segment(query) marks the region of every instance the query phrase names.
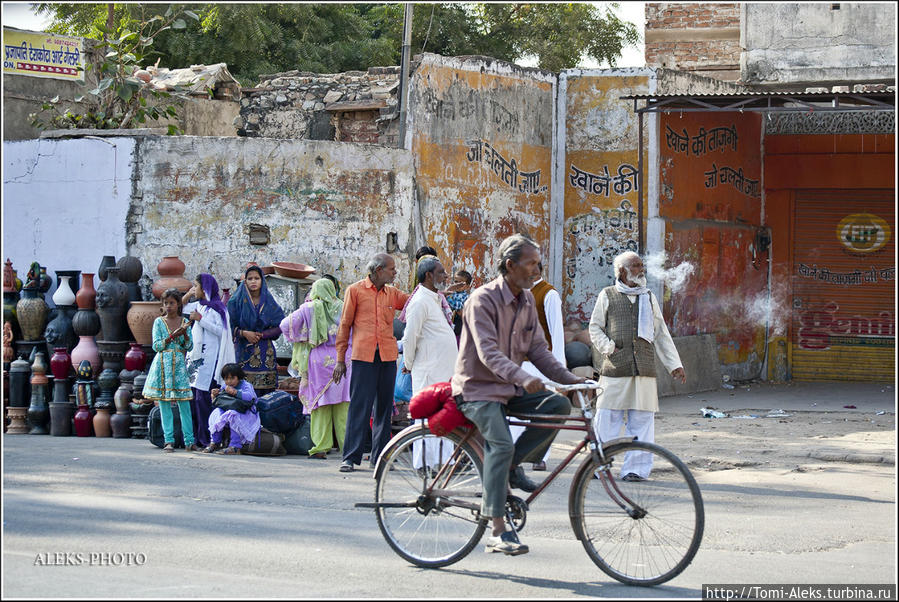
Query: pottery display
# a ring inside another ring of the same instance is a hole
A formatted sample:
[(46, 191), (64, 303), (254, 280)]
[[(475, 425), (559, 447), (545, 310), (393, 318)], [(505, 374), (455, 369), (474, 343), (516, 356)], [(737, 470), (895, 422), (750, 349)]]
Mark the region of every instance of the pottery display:
[(54, 347), (54, 352), (50, 359), (50, 369), (53, 376), (57, 381), (67, 379), (72, 368), (71, 359), (66, 347)]
[(33, 341), (40, 340), (46, 324), (49, 309), (38, 289), (34, 288), (24, 288), (21, 294), (22, 297), (16, 305), (16, 312), (18, 321), (25, 341)]
[(108, 368), (104, 368), (97, 379), (97, 383), (101, 391), (100, 396), (94, 401), (94, 408), (98, 409), (102, 407), (107, 408), (114, 408), (114, 393), (119, 385), (119, 380), (117, 372)]
[(131, 425), (130, 406), (132, 398), (132, 386), (123, 379), (122, 383), (116, 391), (114, 396), (115, 414), (110, 417), (110, 425), (112, 432), (114, 438), (131, 438)]
[(139, 342), (129, 344), (130, 348), (125, 354), (124, 361), (125, 370), (141, 372), (145, 369), (147, 358)]
[(162, 294), (169, 288), (175, 288), (182, 293), (186, 293), (193, 285), (192, 281), (184, 277), (185, 265), (177, 256), (166, 256), (161, 260), (157, 266), (157, 271), (159, 278), (153, 283), (152, 292), (157, 299), (161, 299)]
[(92, 423), (95, 437), (111, 437), (112, 435), (110, 423), (111, 413), (111, 407), (96, 407), (96, 411)]
[(104, 370), (109, 369), (117, 373), (124, 367), (124, 357), (129, 348), (129, 341), (113, 341), (97, 340), (96, 342), (98, 349), (99, 355), (102, 361)]
[(28, 434), (37, 435), (49, 434), (48, 426), (50, 419), (47, 390), (49, 381), (46, 375), (46, 366), (43, 353), (38, 352), (32, 366), (31, 389), (31, 401), (27, 411), (27, 419), (31, 428)]
[(9, 386), (10, 390), (8, 399), (10, 407), (23, 408), (27, 408), (30, 401), (31, 390), (30, 386), (31, 366), (25, 358), (21, 357), (11, 363), (8, 371), (9, 377)]
[(59, 272), (57, 272), (60, 281), (56, 291), (54, 293), (51, 298), (56, 306), (75, 306), (76, 302), (76, 298), (75, 293), (72, 289), (70, 283), (71, 279), (71, 275), (63, 275)]
[(7, 259), (4, 265), (3, 280), (3, 321), (10, 324), (13, 332), (14, 340), (22, 336), (18, 322), (16, 311), (16, 305), (19, 300), (19, 289), (21, 285), (21, 280), (17, 287), (15, 272), (12, 268), (11, 260)]
[(80, 437), (87, 437), (92, 436), (92, 418), (89, 406), (85, 404), (78, 405), (78, 406), (73, 418), (75, 430), (75, 434)]
[(316, 271), (316, 268), (304, 264), (289, 262), (271, 262), (274, 269), (277, 274), (288, 278), (299, 279), (303, 279)]
[(127, 287), (118, 277), (118, 267), (112, 266), (107, 268), (107, 279), (97, 287), (96, 303), (97, 307), (96, 311), (100, 319), (104, 340), (111, 341), (126, 341), (131, 337), (125, 318), (129, 303)]
[(13, 343), (14, 337), (11, 323), (4, 321), (3, 326), (3, 359), (4, 369), (8, 369), (8, 365), (15, 359)]
[(133, 302), (142, 300), (140, 288), (138, 282), (143, 273), (143, 267), (141, 261), (136, 257), (127, 255), (119, 259), (116, 265), (119, 269), (119, 279), (126, 284), (128, 291), (129, 301)]
[(52, 285), (52, 280), (47, 273), (47, 268), (44, 266), (40, 266), (40, 279), (39, 290), (42, 295), (48, 292)]
[(75, 412), (75, 407), (67, 400), (62, 402), (56, 401), (50, 402), (49, 406), (50, 420), (50, 436), (72, 436), (72, 422)]
[(73, 329), (72, 318), (76, 312), (74, 306), (59, 306), (50, 311), (52, 318), (47, 324), (43, 334), (43, 337), (51, 348), (58, 346), (63, 346), (67, 349), (73, 349), (78, 342), (78, 337)]
[(152, 332), (153, 324), (156, 318), (162, 315), (162, 304), (158, 301), (132, 301), (131, 306), (127, 312), (126, 317), (127, 323), (132, 334), (136, 342), (142, 345), (152, 345)]
[(108, 256), (103, 256), (103, 257), (97, 271), (97, 275), (101, 282), (104, 282), (107, 278), (107, 268), (116, 266), (116, 261), (114, 256), (110, 255)]
[(82, 273), (81, 286), (76, 294), (76, 304), (79, 309), (95, 309), (96, 305), (96, 290), (94, 286), (94, 273)]

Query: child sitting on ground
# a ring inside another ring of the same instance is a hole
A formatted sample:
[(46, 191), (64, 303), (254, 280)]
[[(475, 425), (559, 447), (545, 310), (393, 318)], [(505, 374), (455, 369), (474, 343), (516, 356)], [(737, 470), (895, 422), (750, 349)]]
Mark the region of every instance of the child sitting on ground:
[[(222, 448), (223, 431), (226, 426), (230, 431), (230, 445), (218, 453), (233, 455), (240, 455), (242, 446), (253, 442), (261, 427), (261, 423), (255, 403), (257, 398), (255, 391), (251, 384), (245, 380), (246, 376), (242, 368), (236, 363), (229, 363), (222, 366), (221, 375), (225, 385), (223, 389), (214, 388), (210, 391), (214, 408), (210, 414), (208, 424), (211, 442), (202, 452), (210, 454)], [(247, 408), (240, 411), (240, 406)], [(236, 409), (229, 409), (232, 405)]]

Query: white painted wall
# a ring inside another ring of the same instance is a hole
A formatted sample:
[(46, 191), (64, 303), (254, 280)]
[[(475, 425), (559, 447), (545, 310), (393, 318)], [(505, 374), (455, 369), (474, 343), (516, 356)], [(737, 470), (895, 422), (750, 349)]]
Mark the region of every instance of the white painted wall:
[(135, 142), (133, 138), (116, 138), (36, 139), (3, 143), (2, 261), (9, 257), (23, 282), (31, 261), (38, 261), (53, 279), (53, 285), (46, 297), (48, 302), (56, 286), (55, 270), (78, 270), (95, 273), (103, 255), (113, 255), (118, 259), (126, 253), (126, 217), (132, 190), (131, 183)]

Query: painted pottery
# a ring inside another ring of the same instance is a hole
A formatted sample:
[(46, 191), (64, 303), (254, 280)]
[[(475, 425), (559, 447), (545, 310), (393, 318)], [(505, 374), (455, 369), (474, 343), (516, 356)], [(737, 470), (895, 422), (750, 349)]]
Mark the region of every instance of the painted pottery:
[(93, 418), (93, 429), (96, 437), (111, 437), (112, 433), (110, 423), (110, 417), (111, 407), (96, 407), (96, 412)]
[(22, 330), (24, 339), (28, 341), (35, 341), (40, 339), (45, 327), (48, 311), (48, 307), (38, 289), (30, 288), (32, 289), (23, 289), (21, 298), (16, 305), (16, 312), (19, 324)]
[(75, 347), (78, 342), (78, 337), (73, 329), (72, 318), (76, 312), (74, 306), (59, 306), (51, 311), (52, 318), (44, 330), (43, 337), (47, 342), (50, 347), (63, 346), (67, 349), (71, 349)]
[(72, 326), (77, 337), (86, 336), (95, 337), (100, 331), (100, 319), (96, 312), (92, 309), (83, 308), (76, 311), (72, 319)]
[(76, 302), (76, 297), (70, 285), (71, 276), (67, 275), (59, 275), (60, 282), (58, 288), (51, 297), (54, 303), (57, 307), (62, 306), (75, 306)]
[(48, 292), (52, 285), (52, 280), (47, 273), (47, 268), (41, 265), (40, 270), (40, 282), (39, 289), (42, 295)]
[(15, 271), (13, 270), (11, 261), (8, 257), (4, 265), (3, 278), (3, 292), (18, 292), (15, 281), (16, 280)]
[(105, 367), (97, 379), (97, 383), (101, 391), (99, 398), (97, 398), (94, 404), (95, 409), (103, 407), (110, 408), (114, 408), (114, 393), (119, 385), (119, 379), (117, 373), (113, 370)]
[(101, 282), (104, 282), (107, 278), (107, 268), (116, 266), (116, 261), (114, 256), (111, 255), (107, 256), (103, 256), (103, 257), (97, 271), (97, 274)]
[(29, 404), (31, 391), (30, 385), (31, 369), (29, 362), (22, 357), (11, 362), (9, 370), (10, 392), (8, 401), (10, 407), (21, 408), (27, 408)]
[(127, 341), (130, 336), (125, 319), (129, 304), (127, 286), (118, 279), (118, 267), (112, 266), (107, 268), (107, 279), (97, 287), (96, 310), (100, 318), (101, 326), (105, 341)]
[(56, 270), (57, 282), (57, 290), (61, 283), (61, 278), (64, 276), (69, 276), (69, 286), (73, 292), (78, 292), (80, 285), (80, 280), (81, 270)]
[(103, 363), (104, 371), (110, 369), (117, 373), (124, 367), (124, 357), (129, 348), (129, 341), (112, 341), (98, 340), (96, 341), (100, 357)]
[(74, 415), (75, 434), (80, 437), (87, 437), (92, 436), (92, 416), (88, 405), (83, 404), (78, 406), (77, 410)]
[(27, 413), (28, 422), (31, 428), (28, 434), (37, 435), (49, 434), (48, 426), (50, 419), (47, 390), (49, 381), (46, 375), (46, 366), (42, 352), (38, 352), (32, 366), (31, 389), (31, 401)]
[(152, 332), (153, 324), (156, 318), (162, 315), (162, 304), (158, 301), (132, 301), (129, 309), (126, 315), (126, 319), (130, 330), (133, 335), (136, 342), (142, 345), (152, 345)]
[(21, 329), (18, 321), (17, 312), (17, 304), (19, 300), (19, 293), (16, 291), (3, 291), (3, 322), (9, 324), (12, 330), (14, 340), (22, 337)]
[(82, 273), (81, 287), (76, 294), (76, 304), (79, 309), (95, 309), (96, 305), (96, 290), (94, 287), (94, 273)]
[(3, 326), (3, 360), (4, 368), (8, 369), (8, 365), (15, 359), (13, 343), (14, 337), (13, 331), (11, 323), (4, 321)]
[(163, 258), (157, 266), (157, 273), (161, 276), (153, 283), (152, 290), (153, 295), (159, 300), (166, 289), (175, 288), (183, 294), (187, 292), (193, 285), (193, 281), (184, 278), (185, 264), (176, 256), (168, 256)]
[(70, 402), (66, 401), (60, 402), (54, 401), (49, 404), (50, 422), (50, 432), (51, 436), (72, 436), (72, 422), (75, 412), (75, 408)]
[(72, 368), (71, 359), (66, 347), (54, 347), (54, 352), (50, 359), (50, 369), (53, 376), (57, 381), (67, 379), (71, 368)]
[(141, 343), (138, 342), (134, 343), (130, 343), (130, 349), (125, 353), (124, 361), (125, 369), (131, 371), (136, 371), (140, 372), (144, 370), (146, 363), (146, 355), (141, 347)]

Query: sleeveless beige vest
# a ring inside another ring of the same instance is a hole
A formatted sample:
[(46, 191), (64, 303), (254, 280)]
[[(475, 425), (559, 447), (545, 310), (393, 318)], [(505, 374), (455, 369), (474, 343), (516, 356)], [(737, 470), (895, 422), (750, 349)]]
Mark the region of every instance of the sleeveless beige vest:
[(610, 377), (645, 376), (656, 377), (653, 344), (637, 336), (640, 298), (632, 304), (627, 296), (621, 293), (612, 285), (605, 289), (609, 302), (607, 311), (605, 332), (608, 337), (615, 342), (616, 350), (604, 358), (601, 368), (601, 374)]

